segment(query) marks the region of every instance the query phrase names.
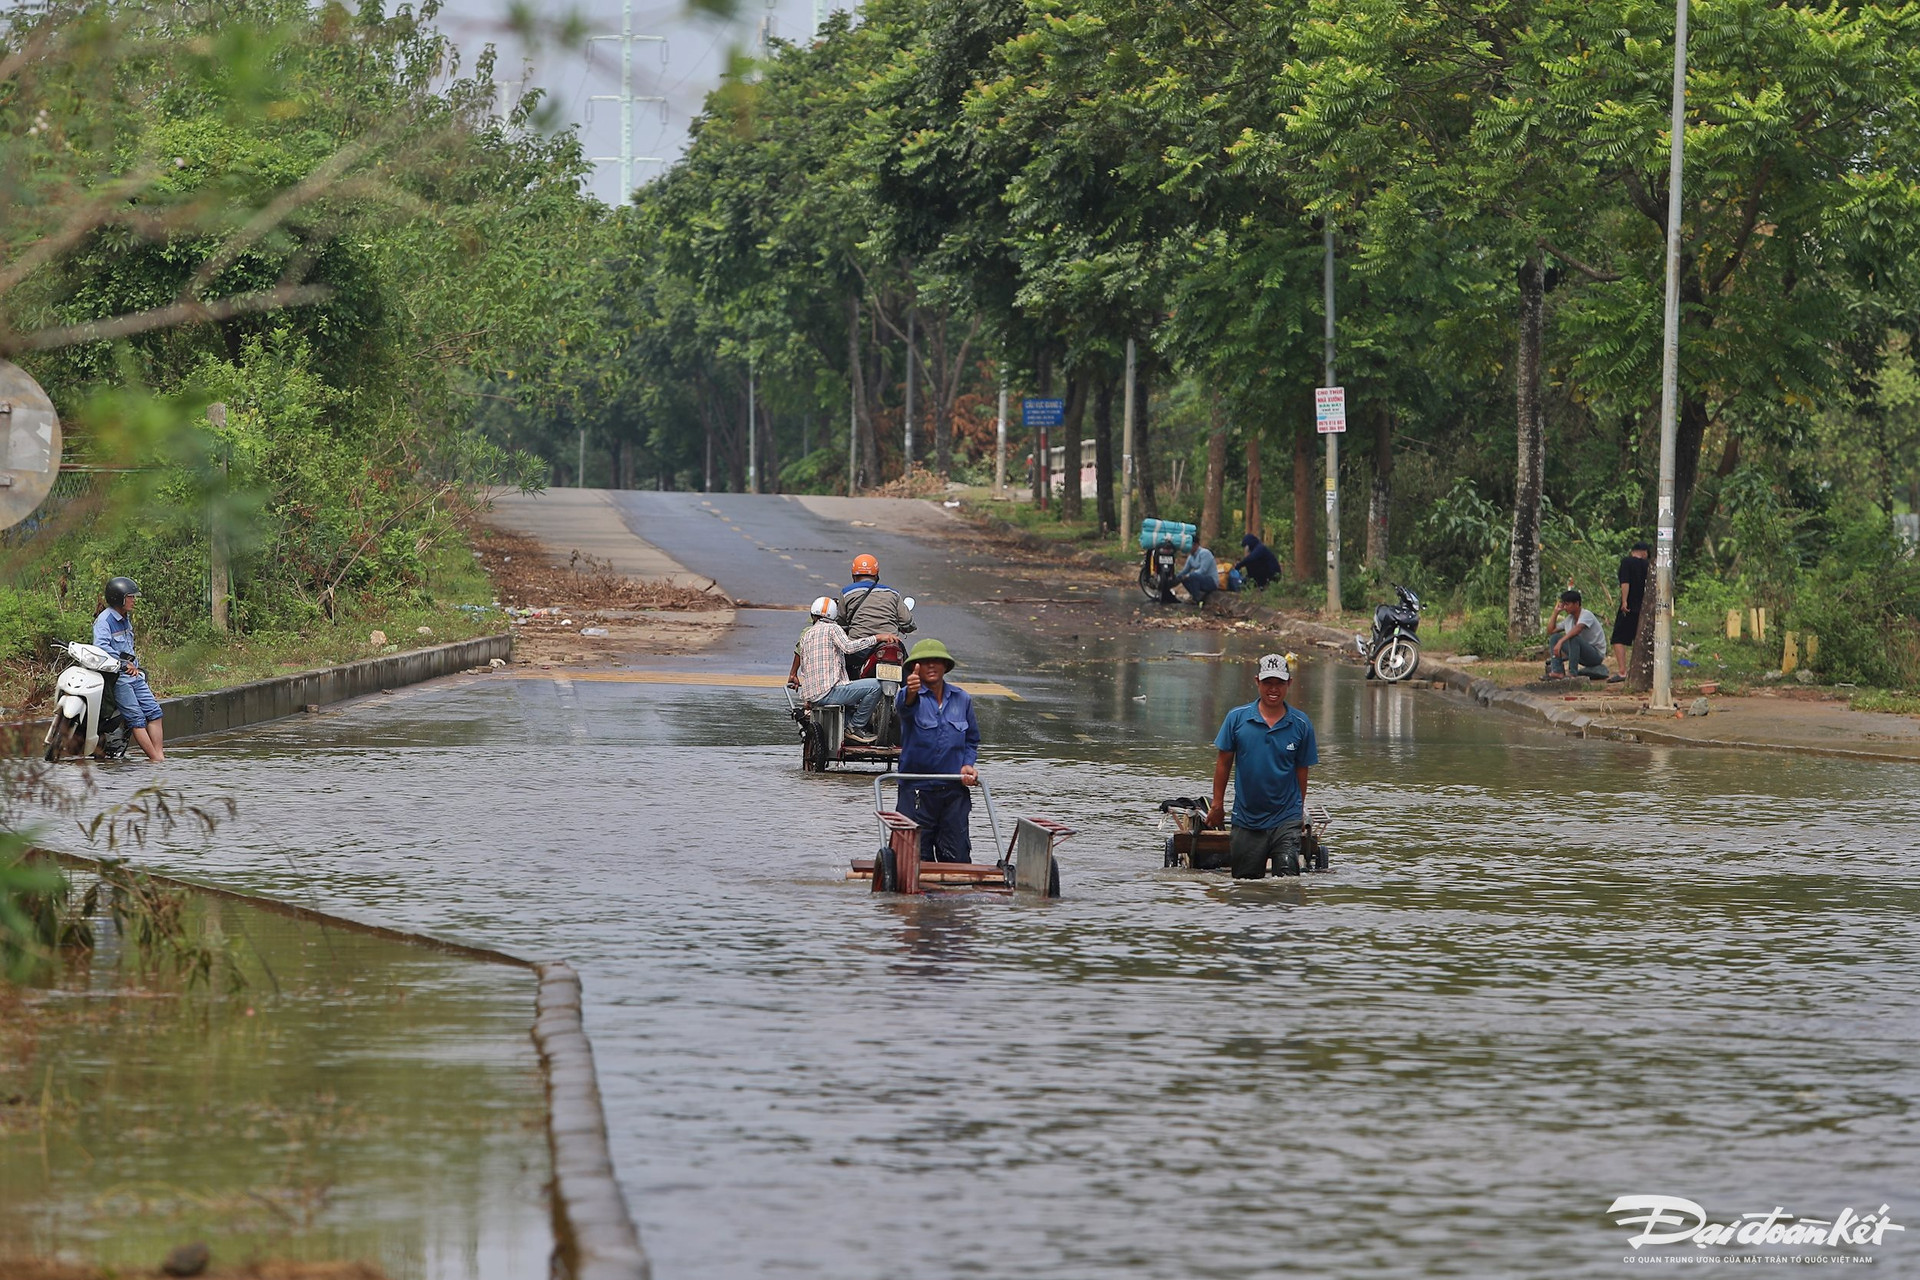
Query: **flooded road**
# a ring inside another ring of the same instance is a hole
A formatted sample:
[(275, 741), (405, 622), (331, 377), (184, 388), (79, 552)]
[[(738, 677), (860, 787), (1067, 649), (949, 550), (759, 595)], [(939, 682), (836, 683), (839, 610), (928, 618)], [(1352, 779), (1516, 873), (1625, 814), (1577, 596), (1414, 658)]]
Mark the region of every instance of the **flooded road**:
[[(148, 861), (366, 919), (579, 964), (620, 1174), (661, 1280), (722, 1277), (1600, 1276), (1620, 1272), (1628, 1234), (1605, 1215), (1620, 1194), (1684, 1195), (1726, 1217), (1775, 1207), (1814, 1218), (1891, 1203), (1903, 1222), (1920, 1179), (1920, 1029), (1912, 994), (1920, 979), (1920, 779), (1906, 766), (1642, 747), (1556, 738), (1433, 691), (1366, 687), (1357, 670), (1310, 657), (1293, 695), (1317, 724), (1322, 757), (1312, 791), (1336, 816), (1330, 875), (1246, 884), (1161, 869), (1157, 801), (1206, 791), (1219, 718), (1249, 696), (1259, 637), (1085, 628), (1070, 639), (984, 609), (933, 605), (921, 632), (949, 640), (968, 674), (1005, 682), (1025, 700), (981, 699), (982, 767), (1003, 810), (1068, 820), (1061, 902), (876, 899), (841, 875), (874, 841), (864, 775), (805, 775), (779, 691), (485, 677), (445, 683), (178, 750), (168, 782), (237, 798), (242, 812), (209, 849), (153, 851)], [(714, 657), (783, 671), (797, 617), (765, 610), (762, 650)], [(956, 601), (996, 571), (929, 554), (920, 577)], [(1889, 1238), (1880, 1275), (1920, 1271), (1919, 1238)]]

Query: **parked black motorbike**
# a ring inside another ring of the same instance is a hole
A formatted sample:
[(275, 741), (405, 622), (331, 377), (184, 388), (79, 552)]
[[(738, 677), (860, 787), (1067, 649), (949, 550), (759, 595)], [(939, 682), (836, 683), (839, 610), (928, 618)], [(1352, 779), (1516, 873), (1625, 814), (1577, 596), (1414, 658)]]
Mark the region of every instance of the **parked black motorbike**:
[(1172, 541), (1163, 541), (1144, 553), (1138, 581), (1143, 594), (1150, 600), (1160, 603), (1172, 603), (1175, 599), (1171, 591), (1178, 581), (1178, 569), (1180, 554)]
[(1368, 665), (1368, 678), (1392, 683), (1411, 678), (1418, 667), (1420, 650), (1417, 632), (1422, 605), (1416, 594), (1395, 583), (1398, 604), (1378, 606), (1375, 611), (1371, 638), (1355, 635), (1356, 648)]

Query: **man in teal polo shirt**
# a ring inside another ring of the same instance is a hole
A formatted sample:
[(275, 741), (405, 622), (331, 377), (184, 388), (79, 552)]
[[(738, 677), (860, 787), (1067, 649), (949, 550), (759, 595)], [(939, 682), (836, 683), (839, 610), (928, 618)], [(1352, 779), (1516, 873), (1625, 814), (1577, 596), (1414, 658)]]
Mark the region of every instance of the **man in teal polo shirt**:
[(1303, 712), (1286, 704), (1291, 675), (1288, 657), (1269, 653), (1258, 663), (1258, 699), (1229, 711), (1216, 738), (1217, 755), (1211, 806), (1205, 824), (1217, 828), (1223, 819), (1225, 790), (1229, 776), (1237, 767), (1230, 847), (1233, 878), (1263, 878), (1270, 859), (1276, 875), (1297, 875), (1309, 768), (1317, 763), (1317, 745), (1313, 725)]

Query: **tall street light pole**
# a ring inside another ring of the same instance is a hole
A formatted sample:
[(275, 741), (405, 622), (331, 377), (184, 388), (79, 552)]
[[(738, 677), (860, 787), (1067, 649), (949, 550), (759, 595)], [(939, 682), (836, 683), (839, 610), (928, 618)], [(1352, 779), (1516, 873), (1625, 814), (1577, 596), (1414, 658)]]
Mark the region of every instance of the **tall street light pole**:
[(1129, 335), (1126, 345), (1125, 372), (1120, 530), (1123, 537), (1127, 537), (1132, 527), (1132, 488), (1134, 476), (1134, 467), (1136, 408), (1136, 340)]
[[(1326, 611), (1329, 616), (1337, 615), (1341, 606), (1341, 549), (1339, 495), (1337, 476), (1339, 434), (1329, 431), (1326, 435), (1326, 472), (1325, 481), (1327, 532), (1327, 592)], [(1325, 387), (1336, 387), (1335, 346), (1334, 231), (1330, 215), (1324, 226), (1324, 337)]]
[(1679, 303), (1679, 276), (1684, 134), (1688, 0), (1677, 0), (1672, 97), (1668, 211), (1666, 241), (1664, 327), (1656, 554), (1656, 580), (1651, 711), (1674, 710), (1671, 688), (1674, 566), (1676, 539), (1675, 481), (1680, 308)]

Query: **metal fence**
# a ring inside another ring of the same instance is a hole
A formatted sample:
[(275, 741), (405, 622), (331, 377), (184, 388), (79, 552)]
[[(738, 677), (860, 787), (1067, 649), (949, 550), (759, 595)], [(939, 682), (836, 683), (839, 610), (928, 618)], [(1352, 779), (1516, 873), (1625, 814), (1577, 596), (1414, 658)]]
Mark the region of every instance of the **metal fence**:
[(101, 494), (114, 482), (118, 469), (105, 469), (81, 466), (63, 466), (48, 496), (30, 517), (16, 525), (0, 531), (0, 550), (11, 550), (25, 547), (52, 527), (56, 526), (63, 511), (76, 500)]

